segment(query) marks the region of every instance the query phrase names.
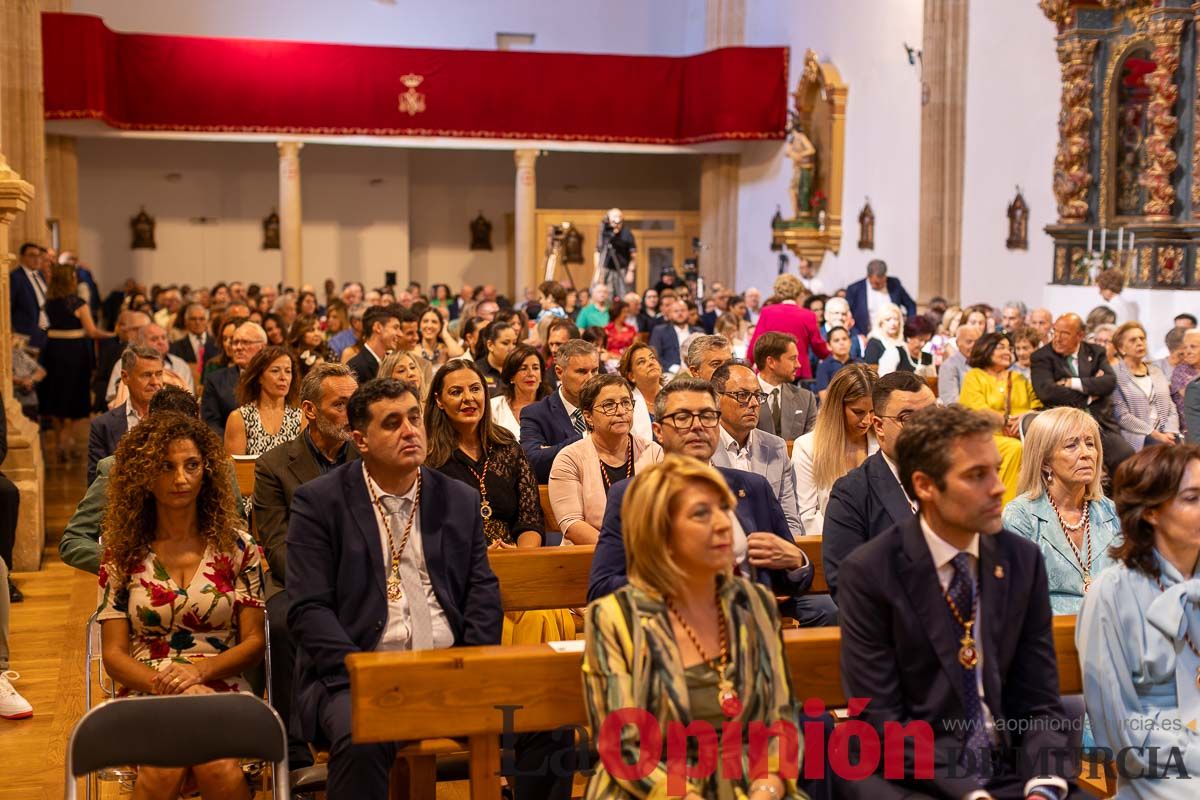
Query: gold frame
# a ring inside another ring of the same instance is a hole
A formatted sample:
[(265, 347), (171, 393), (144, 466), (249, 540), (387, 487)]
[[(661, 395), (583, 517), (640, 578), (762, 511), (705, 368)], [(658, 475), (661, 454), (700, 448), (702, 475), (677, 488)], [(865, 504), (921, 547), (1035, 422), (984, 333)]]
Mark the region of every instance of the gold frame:
[(826, 251), (840, 252), (843, 229), (843, 191), (845, 144), (845, 116), (848, 88), (835, 64), (819, 61), (814, 50), (807, 50), (798, 89), (793, 93), (795, 113), (817, 151), (817, 165), (814, 191), (821, 191), (826, 197), (826, 216), (824, 229), (786, 226), (773, 229), (772, 244), (785, 246), (797, 255), (819, 265)]

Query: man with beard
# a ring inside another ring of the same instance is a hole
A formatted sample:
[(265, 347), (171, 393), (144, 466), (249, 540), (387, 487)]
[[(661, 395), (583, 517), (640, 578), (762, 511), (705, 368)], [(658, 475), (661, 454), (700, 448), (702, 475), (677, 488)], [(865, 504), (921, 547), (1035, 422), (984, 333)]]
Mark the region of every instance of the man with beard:
[[(284, 589), (287, 532), (293, 493), (302, 485), (357, 457), (358, 452), (351, 440), (346, 406), (358, 385), (349, 368), (343, 364), (324, 362), (314, 366), (302, 382), (300, 392), (301, 409), (308, 426), (298, 437), (263, 454), (256, 462), (253, 507), (258, 540), (262, 543), (270, 569), (265, 591), (273, 660), (272, 678), (275, 707), (286, 724), (289, 720), (294, 651), (287, 629), (287, 594)], [(311, 754), (303, 740), (294, 740), (289, 745), (289, 762), (293, 768), (312, 765)]]

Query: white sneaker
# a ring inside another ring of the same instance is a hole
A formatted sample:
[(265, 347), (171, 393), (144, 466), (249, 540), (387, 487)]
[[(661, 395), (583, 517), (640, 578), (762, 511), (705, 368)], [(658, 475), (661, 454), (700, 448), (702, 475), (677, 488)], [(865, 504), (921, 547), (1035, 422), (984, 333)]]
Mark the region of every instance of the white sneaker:
[(11, 671), (0, 672), (0, 718), (11, 720), (17, 720), (32, 717), (33, 713), (32, 706), (16, 691), (11, 682), (20, 678), (19, 672)]

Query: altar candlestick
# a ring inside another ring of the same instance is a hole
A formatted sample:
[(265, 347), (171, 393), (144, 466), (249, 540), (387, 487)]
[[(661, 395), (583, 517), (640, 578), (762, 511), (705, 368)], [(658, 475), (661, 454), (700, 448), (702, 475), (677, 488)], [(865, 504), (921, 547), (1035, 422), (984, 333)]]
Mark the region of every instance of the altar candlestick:
[(1094, 252), (1093, 243), (1094, 229), (1088, 229), (1087, 247), (1087, 251), (1089, 255)]
[(1129, 250), (1134, 253), (1135, 233), (1131, 231), (1129, 238)]
[(1118, 252), (1123, 251), (1124, 247), (1124, 227), (1120, 227), (1118, 234)]
[(1102, 255), (1106, 248), (1106, 241), (1107, 231), (1106, 227), (1101, 229), (1100, 246), (1100, 250)]

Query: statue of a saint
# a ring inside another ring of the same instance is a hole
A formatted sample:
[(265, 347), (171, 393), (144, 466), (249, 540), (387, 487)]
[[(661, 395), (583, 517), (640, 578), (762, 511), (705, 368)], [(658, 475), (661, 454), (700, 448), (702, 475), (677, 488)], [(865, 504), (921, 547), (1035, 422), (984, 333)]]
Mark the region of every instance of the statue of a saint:
[(799, 124), (795, 123), (788, 138), (786, 154), (793, 163), (793, 173), (791, 187), (795, 218), (811, 217), (813, 213), (810, 207), (810, 201), (814, 188), (816, 160), (816, 149), (810, 140), (801, 129)]

